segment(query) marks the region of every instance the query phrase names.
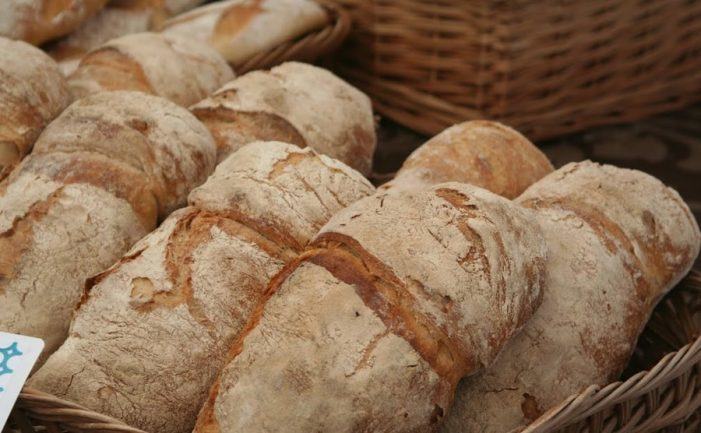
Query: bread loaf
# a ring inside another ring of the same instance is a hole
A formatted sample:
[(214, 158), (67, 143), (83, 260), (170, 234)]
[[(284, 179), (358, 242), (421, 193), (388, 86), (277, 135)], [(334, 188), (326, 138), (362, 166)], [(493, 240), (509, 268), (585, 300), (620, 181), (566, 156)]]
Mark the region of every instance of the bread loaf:
[(208, 43), (218, 50), (226, 60), (235, 66), (258, 54), (324, 26), (330, 20), (323, 8), (313, 0), (229, 0), (206, 5), (180, 15), (165, 22), (163, 28), (164, 33), (178, 35)]
[(16, 39), (20, 39), (36, 45), (69, 33), (74, 30), (84, 21), (96, 13), (106, 4), (108, 0), (4, 0), (0, 5), (0, 36)]
[(30, 380), (31, 386), (53, 393), (151, 432), (190, 432), (202, 403), (224, 360), (227, 349), (242, 330), (249, 316), (263, 296), (269, 280), (301, 251), (307, 242), (336, 211), (372, 192), (373, 188), (361, 175), (338, 162), (307, 149), (276, 142), (257, 142), (244, 147), (220, 164), (206, 183), (191, 193), (188, 207), (174, 213), (155, 231), (142, 240), (114, 266), (94, 279), (86, 300), (78, 312), (66, 342)]
[(75, 70), (84, 55), (111, 40), (125, 35), (144, 32), (159, 29), (167, 17), (197, 6), (203, 0), (112, 0), (109, 4), (92, 17), (87, 20), (75, 31), (48, 48), (48, 52), (58, 63), (63, 73), (67, 76)]
[(418, 189), (444, 182), (453, 181), (467, 183), (484, 188), (504, 197), (513, 199), (523, 192), (527, 187), (552, 171), (553, 167), (545, 155), (527, 139), (515, 130), (497, 122), (480, 120), (466, 122), (452, 126), (432, 138), (412, 153), (404, 163), (394, 179), (380, 188), (381, 190), (390, 189)]
[(0, 37), (0, 180), (7, 176), (14, 165), (29, 152), (36, 139), (45, 126), (71, 102), (67, 84), (53, 61), (40, 50), (26, 43)]
[(233, 151), (247, 143), (258, 140), (277, 140), (294, 144), (303, 147), (308, 146), (347, 164), (366, 175), (370, 172), (376, 141), (371, 103), (367, 96), (326, 70), (302, 63), (290, 62), (266, 71), (254, 71), (237, 78), (227, 84), (208, 98), (194, 105), (191, 110), (209, 129), (216, 141), (220, 161)]
[(234, 77), (229, 65), (213, 50), (204, 44), (183, 38), (152, 33), (140, 33), (117, 38), (84, 56), (77, 69), (69, 78), (69, 85), (73, 95), (77, 98), (96, 92), (108, 90), (131, 90), (154, 94), (171, 100), (179, 105), (188, 106), (200, 100)]
[(376, 194), (354, 204), (334, 216), (312, 243), (312, 248), (273, 280), (265, 307), (254, 314), (243, 337), (234, 345), (227, 363), (199, 417), (195, 432), (376, 432), (434, 432), (450, 403), (459, 378), (490, 364), (504, 343), (527, 320), (539, 303), (546, 247), (530, 212), (478, 187), (448, 182), (426, 190)]
[(209, 132), (188, 111), (164, 99), (136, 92), (106, 92), (79, 100), (70, 106), (44, 130), (32, 153), (10, 175), (0, 189), (0, 330), (43, 338), (46, 344), (45, 354), (52, 353), (64, 339), (75, 307), (82, 294), (85, 279), (111, 265), (141, 237), (155, 228), (157, 220), (183, 204), (189, 190), (203, 181), (215, 164), (215, 147)]
[(518, 203), (536, 212), (549, 248), (543, 304), (521, 333), (508, 344), (496, 363), (481, 374), (466, 379), (459, 386), (454, 409), (442, 431), (453, 433), (503, 433), (526, 424), (566, 398), (592, 384), (605, 385), (616, 379), (626, 365), (639, 335), (658, 300), (686, 274), (698, 253), (700, 238), (698, 226), (689, 210), (677, 193), (654, 178), (641, 172), (585, 162), (566, 166), (536, 183), (517, 199)]

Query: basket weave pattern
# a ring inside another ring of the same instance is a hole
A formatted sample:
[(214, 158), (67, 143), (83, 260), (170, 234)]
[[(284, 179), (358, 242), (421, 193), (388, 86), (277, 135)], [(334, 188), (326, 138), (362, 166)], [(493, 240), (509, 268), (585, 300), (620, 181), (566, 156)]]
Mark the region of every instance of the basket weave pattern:
[(239, 64), (232, 65), (237, 74), (243, 74), (251, 70), (268, 69), (283, 62), (292, 60), (297, 61), (310, 62), (337, 49), (350, 33), (351, 21), (349, 15), (342, 9), (330, 4), (323, 4), (330, 18), (328, 24), (320, 29), (305, 35), (295, 40), (281, 44), (268, 51), (260, 53)]
[(535, 140), (558, 136), (597, 125), (626, 122), (682, 107), (701, 99), (701, 2), (694, 0), (619, 0), (605, 1), (563, 0), (334, 0), (351, 12), (355, 28), (334, 67), (372, 96), (378, 111), (396, 121), (424, 134), (434, 134), (451, 125), (468, 119), (485, 118), (502, 121)]
[[(572, 396), (527, 427), (523, 433), (697, 433), (701, 428), (701, 319), (701, 266), (688, 275), (657, 308), (639, 342), (631, 369), (644, 365), (652, 366), (649, 370), (635, 374), (623, 382), (614, 383), (601, 389), (591, 386), (578, 395)], [(26, 387), (21, 394), (13, 412), (6, 432), (32, 433), (42, 431), (53, 433), (71, 432), (76, 433), (145, 433), (119, 421), (83, 408), (78, 405)], [(667, 350), (676, 350), (667, 354), (660, 360), (660, 354)]]

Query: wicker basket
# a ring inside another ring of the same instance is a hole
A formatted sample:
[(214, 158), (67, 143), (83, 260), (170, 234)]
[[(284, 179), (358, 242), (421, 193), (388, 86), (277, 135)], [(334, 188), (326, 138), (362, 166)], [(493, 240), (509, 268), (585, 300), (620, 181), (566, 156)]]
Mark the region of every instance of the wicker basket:
[(232, 65), (238, 74), (242, 74), (252, 70), (266, 69), (290, 60), (310, 62), (337, 49), (350, 33), (351, 21), (349, 15), (342, 9), (331, 4), (322, 2), (330, 17), (329, 23), (322, 28), (289, 42), (280, 45), (266, 52), (260, 53), (241, 63)]
[[(615, 383), (601, 389), (593, 386), (567, 400), (535, 421), (523, 433), (649, 433), (654, 432), (699, 433), (701, 426), (701, 318), (701, 266), (690, 273), (668, 297), (657, 308), (641, 339), (629, 369), (634, 370), (642, 366), (652, 366), (648, 371), (635, 374), (623, 382)], [(78, 405), (26, 387), (18, 400), (5, 433), (18, 431), (25, 433), (44, 431), (51, 433), (67, 432), (82, 433), (145, 433), (119, 421), (83, 408)], [(659, 359), (666, 350), (670, 352)]]
[(379, 112), (408, 127), (425, 134), (434, 134), (451, 125), (468, 119), (485, 118), (502, 121), (535, 140), (558, 136), (598, 125), (631, 121), (659, 112), (677, 109), (701, 98), (701, 0), (622, 0), (600, 1), (566, 0), (333, 0), (351, 12), (354, 20), (354, 30), (332, 67), (371, 95)]

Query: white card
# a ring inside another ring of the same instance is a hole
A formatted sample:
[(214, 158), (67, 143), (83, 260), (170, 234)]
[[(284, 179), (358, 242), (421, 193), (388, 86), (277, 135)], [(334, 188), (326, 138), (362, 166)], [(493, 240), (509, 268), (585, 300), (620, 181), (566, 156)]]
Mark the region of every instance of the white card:
[(4, 427), (17, 398), (25, 383), (44, 346), (43, 340), (37, 338), (0, 332), (0, 431)]

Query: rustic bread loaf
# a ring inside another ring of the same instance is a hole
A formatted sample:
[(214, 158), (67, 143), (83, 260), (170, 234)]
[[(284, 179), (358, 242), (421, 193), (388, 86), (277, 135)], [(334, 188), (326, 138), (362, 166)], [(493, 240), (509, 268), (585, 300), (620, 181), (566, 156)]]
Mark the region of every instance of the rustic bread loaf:
[(94, 16), (88, 19), (77, 29), (69, 35), (53, 44), (48, 49), (48, 54), (57, 61), (64, 75), (70, 75), (77, 67), (82, 57), (86, 54), (113, 39), (130, 34), (145, 32), (151, 30), (158, 30), (168, 17), (199, 5), (203, 0), (113, 0)]
[(698, 253), (700, 240), (699, 229), (691, 213), (677, 193), (654, 178), (641, 172), (585, 162), (567, 165), (534, 185), (518, 198), (517, 202), (536, 211), (549, 248), (543, 304), (518, 336), (506, 346), (496, 363), (481, 374), (465, 379), (458, 388), (455, 406), (442, 431), (460, 433), (503, 433), (526, 424), (569, 396), (592, 384), (605, 385), (616, 379), (627, 363), (639, 335), (657, 301), (687, 273)]
[(40, 50), (26, 43), (0, 37), (0, 180), (7, 176), (14, 165), (29, 152), (36, 139), (45, 126), (70, 103), (70, 96), (67, 85), (55, 63)]
[(78, 312), (66, 342), (31, 379), (30, 385), (104, 413), (151, 432), (190, 432), (202, 403), (225, 358), (226, 352), (263, 296), (269, 280), (306, 245), (309, 240), (336, 211), (371, 193), (374, 189), (361, 175), (342, 164), (312, 151), (277, 142), (257, 142), (244, 147), (221, 163), (206, 183), (190, 193), (190, 207), (175, 212), (154, 232), (143, 239), (113, 267), (94, 278), (86, 300)]
[(322, 229), (309, 250), (273, 280), (266, 305), (255, 313), (243, 338), (233, 346), (229, 362), (212, 389), (194, 430), (199, 433), (234, 432), (421, 432), (435, 431), (450, 403), (459, 378), (490, 364), (506, 340), (522, 326), (539, 303), (546, 248), (538, 227), (530, 212), (480, 188), (449, 182), (427, 190), (377, 193), (341, 211)]
[(278, 140), (303, 147), (307, 146), (341, 161), (366, 175), (370, 172), (376, 141), (372, 108), (369, 98), (361, 92), (328, 71), (308, 64), (289, 62), (268, 71), (253, 71), (228, 83), (208, 98), (191, 107), (191, 111), (209, 128), (217, 143), (220, 161), (233, 151), (247, 143), (258, 140)]
[(0, 190), (0, 330), (44, 338), (46, 345), (45, 354), (52, 353), (64, 339), (75, 307), (82, 295), (85, 279), (111, 265), (141, 237), (155, 228), (158, 215), (162, 217), (183, 204), (190, 189), (202, 182), (213, 169), (215, 161), (215, 147), (209, 132), (188, 111), (164, 99), (136, 92), (104, 92), (75, 102), (47, 127), (35, 145), (34, 151), (10, 175)]
[(154, 94), (171, 100), (179, 105), (188, 106), (200, 100), (233, 78), (233, 73), (225, 61), (215, 51), (203, 44), (179, 37), (147, 32), (129, 35), (112, 40), (83, 57), (77, 69), (69, 78), (69, 85), (74, 97), (78, 98), (96, 92), (108, 90), (131, 90)]
[(164, 22), (163, 31), (167, 34), (175, 34), (208, 43), (220, 52), (224, 58), (234, 66), (247, 60), (256, 54), (269, 50), (279, 45), (322, 27), (330, 20), (323, 8), (313, 0), (227, 0), (200, 7)]
[(0, 5), (0, 36), (16, 39), (20, 39), (36, 45), (67, 34), (76, 29), (79, 25), (98, 11), (106, 4), (108, 0), (4, 0)]
[(497, 122), (480, 120), (466, 122), (452, 126), (432, 138), (417, 149), (408, 157), (394, 179), (379, 189), (410, 189), (423, 188), (443, 182), (453, 181), (467, 183), (484, 188), (501, 196), (513, 199), (523, 192), (526, 188), (552, 171), (553, 167), (545, 155), (526, 138), (515, 130)]

